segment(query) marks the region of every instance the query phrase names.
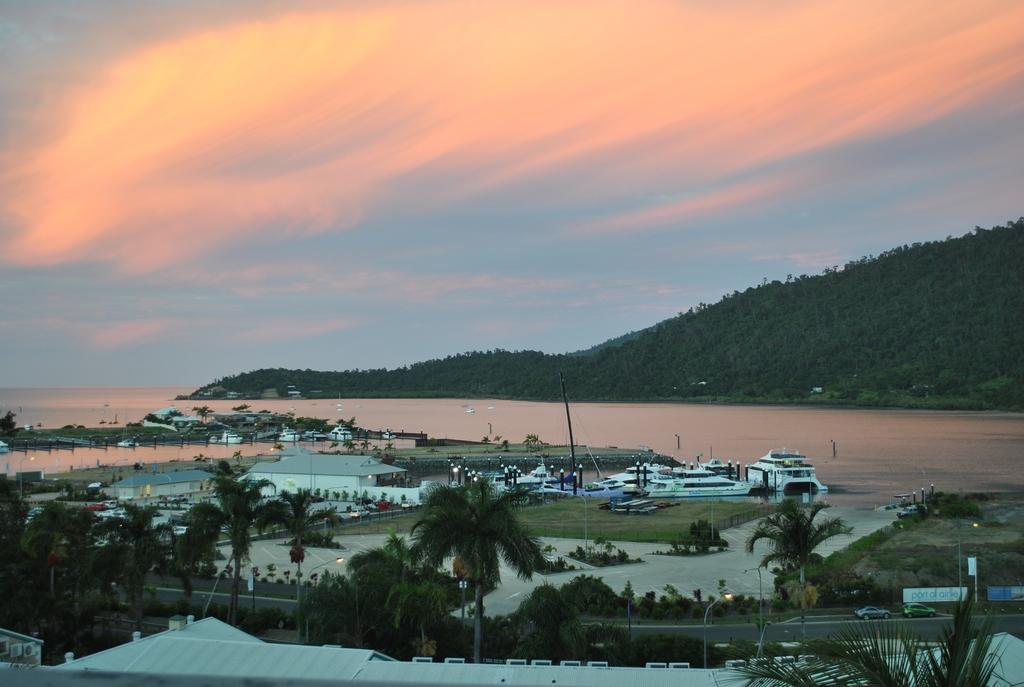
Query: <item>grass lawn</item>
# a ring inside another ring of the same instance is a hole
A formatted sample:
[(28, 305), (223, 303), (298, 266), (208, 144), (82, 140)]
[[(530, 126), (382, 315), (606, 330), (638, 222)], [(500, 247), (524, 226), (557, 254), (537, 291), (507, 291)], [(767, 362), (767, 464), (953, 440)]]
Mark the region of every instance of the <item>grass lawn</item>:
[(677, 538), (697, 520), (711, 520), (713, 514), (715, 524), (722, 529), (765, 513), (770, 509), (755, 503), (699, 500), (688, 500), (646, 515), (627, 515), (599, 509), (598, 504), (605, 501), (596, 499), (567, 498), (558, 502), (527, 507), (520, 513), (523, 520), (534, 536), (584, 539), (584, 506), (586, 510), (587, 533), (590, 539), (601, 538), (614, 541), (669, 542)]

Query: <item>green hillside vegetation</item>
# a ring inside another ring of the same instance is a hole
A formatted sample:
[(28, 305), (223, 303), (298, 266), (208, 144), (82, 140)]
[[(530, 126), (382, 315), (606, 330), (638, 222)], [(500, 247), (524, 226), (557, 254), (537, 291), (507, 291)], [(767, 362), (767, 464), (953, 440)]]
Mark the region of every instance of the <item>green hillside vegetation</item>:
[(273, 387), (283, 396), (292, 384), (308, 396), (313, 389), (328, 397), (460, 397), (548, 400), (559, 398), (558, 370), (566, 372), (574, 400), (776, 402), (939, 408), (1024, 410), (1024, 218), (1003, 226), (976, 230), (962, 237), (905, 246), (825, 270), (823, 274), (792, 276), (727, 295), (714, 305), (703, 304), (652, 327), (575, 354), (551, 355), (535, 351), (470, 352), (395, 369), (325, 372), (309, 370), (264, 369), (225, 378), (197, 391), (220, 395), (230, 390), (254, 397)]

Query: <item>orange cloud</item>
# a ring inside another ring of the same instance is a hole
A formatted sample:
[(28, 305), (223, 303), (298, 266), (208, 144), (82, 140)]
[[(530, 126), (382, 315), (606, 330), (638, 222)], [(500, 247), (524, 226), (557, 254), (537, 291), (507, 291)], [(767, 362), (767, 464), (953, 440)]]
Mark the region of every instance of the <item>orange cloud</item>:
[(93, 328), (89, 338), (91, 343), (98, 348), (126, 348), (154, 341), (171, 328), (172, 323), (168, 321), (155, 319), (128, 321), (112, 323), (101, 328)]
[[(55, 264), (84, 260), (110, 261), (122, 272), (147, 272), (241, 242), (281, 240), (312, 233), (349, 230), (375, 214), (414, 213), (526, 180), (551, 179), (551, 194), (586, 205), (614, 197), (630, 199), (650, 188), (674, 194), (688, 188), (715, 188), (721, 178), (825, 146), (915, 127), (995, 93), (1024, 69), (1019, 27), (1024, 25), (1024, 5), (1016, 2), (934, 3), (755, 3), (599, 2), (479, 4), (454, 1), (393, 3), (340, 10), (303, 11), (177, 36), (94, 66), (91, 80), (59, 87), (53, 110), (38, 113), (34, 136), (14, 134), (5, 156), (3, 211), (14, 219), (15, 235), (3, 259), (28, 264)], [(765, 188), (740, 187), (591, 225), (609, 231), (632, 230), (676, 218), (719, 212), (764, 196)], [(446, 190), (417, 195), (400, 184), (415, 174), (452, 179)], [(586, 169), (589, 185), (573, 186), (571, 170)]]

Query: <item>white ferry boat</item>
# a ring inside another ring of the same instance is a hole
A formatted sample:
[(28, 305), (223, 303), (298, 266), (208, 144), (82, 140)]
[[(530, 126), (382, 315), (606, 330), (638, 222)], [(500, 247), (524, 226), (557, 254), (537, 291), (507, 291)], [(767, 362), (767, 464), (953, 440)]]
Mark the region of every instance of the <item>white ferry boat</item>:
[(759, 486), (769, 491), (788, 493), (823, 493), (828, 491), (828, 487), (821, 483), (816, 476), (814, 467), (808, 463), (806, 457), (797, 451), (781, 450), (774, 449), (747, 468), (747, 478), (755, 487)]
[(750, 483), (732, 480), (723, 475), (718, 475), (706, 469), (693, 469), (680, 472), (673, 471), (673, 475), (652, 477), (644, 490), (645, 496), (652, 498), (680, 498), (742, 496), (749, 495), (752, 487)]

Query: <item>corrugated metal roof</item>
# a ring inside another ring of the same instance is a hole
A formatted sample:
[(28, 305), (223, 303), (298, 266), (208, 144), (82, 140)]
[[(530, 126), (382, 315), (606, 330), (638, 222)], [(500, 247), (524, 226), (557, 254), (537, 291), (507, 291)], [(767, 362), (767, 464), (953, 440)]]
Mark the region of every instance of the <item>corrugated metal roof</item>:
[(271, 463), (258, 463), (251, 468), (247, 474), (257, 478), (266, 474), (291, 474), (305, 476), (311, 473), (320, 476), (351, 476), (389, 474), (407, 472), (404, 468), (384, 464), (369, 455), (333, 454), (311, 453), (300, 446), (281, 451), (281, 460)]
[(498, 664), (395, 663), (366, 663), (357, 675), (358, 679), (372, 682), (395, 683), (478, 684), (512, 685), (530, 687), (557, 685), (605, 687), (620, 687), (627, 685), (650, 687), (714, 687), (725, 684), (736, 684), (737, 674), (731, 670), (714, 670), (692, 669), (566, 666), (514, 666)]
[(157, 485), (209, 480), (214, 477), (210, 473), (200, 470), (182, 470), (180, 471), (134, 475), (111, 485), (113, 487), (132, 487), (150, 485)]
[(58, 666), (62, 670), (87, 670), (176, 675), (279, 677), (321, 679), (352, 679), (367, 662), (393, 660), (371, 650), (272, 644), (259, 642), (189, 637), (179, 631), (169, 631)]

